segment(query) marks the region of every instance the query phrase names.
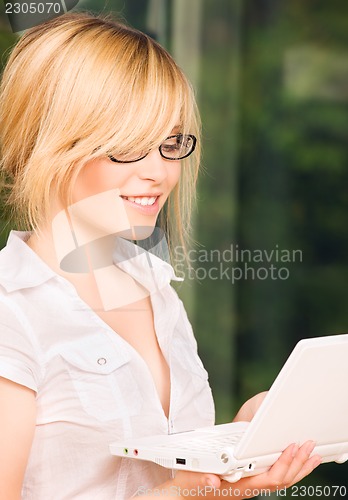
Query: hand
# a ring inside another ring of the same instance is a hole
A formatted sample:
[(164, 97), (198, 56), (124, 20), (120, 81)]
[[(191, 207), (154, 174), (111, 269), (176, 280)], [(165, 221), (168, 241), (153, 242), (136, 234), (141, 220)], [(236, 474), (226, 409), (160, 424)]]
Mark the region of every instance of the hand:
[[(264, 490), (275, 491), (285, 488), (287, 488), (300, 481), (309, 474), (320, 464), (322, 459), (319, 455), (315, 455), (309, 458), (316, 444), (312, 441), (308, 441), (299, 448), (297, 444), (293, 444), (286, 448), (279, 458), (268, 471), (262, 474), (255, 476), (246, 477), (235, 483), (233, 483), (233, 487), (241, 491), (239, 496), (235, 494), (230, 497), (234, 498), (250, 498), (256, 495), (256, 491)], [(232, 484), (225, 481), (221, 481), (221, 488), (226, 488)]]
[(230, 483), (221, 479), (217, 476), (213, 474), (204, 474), (200, 473), (179, 471), (173, 479), (153, 489), (153, 495), (142, 497), (148, 500), (163, 497), (169, 498), (174, 497), (194, 498), (201, 497), (207, 499), (214, 499), (220, 494), (213, 490), (218, 489), (225, 490), (221, 496), (225, 498), (232, 498), (237, 499), (250, 498), (257, 496), (257, 492), (262, 490), (275, 491), (291, 486), (302, 479), (313, 471), (321, 462), (321, 457), (315, 455), (309, 459), (309, 457), (315, 445), (312, 441), (308, 441), (299, 448), (294, 444), (290, 445), (281, 455), (272, 467), (265, 473), (250, 477), (244, 478), (235, 483)]
[(267, 394), (267, 391), (258, 394), (246, 401), (242, 406), (238, 412), (232, 422), (243, 421), (251, 421), (260, 405)]
[(195, 498), (199, 497), (210, 498), (214, 498), (214, 492), (216, 488), (219, 488), (222, 483), (221, 479), (217, 475), (205, 473), (182, 471), (177, 471), (174, 479), (172, 479), (154, 488), (145, 496), (143, 494), (135, 495), (131, 498), (141, 496), (142, 499), (153, 500), (160, 498)]

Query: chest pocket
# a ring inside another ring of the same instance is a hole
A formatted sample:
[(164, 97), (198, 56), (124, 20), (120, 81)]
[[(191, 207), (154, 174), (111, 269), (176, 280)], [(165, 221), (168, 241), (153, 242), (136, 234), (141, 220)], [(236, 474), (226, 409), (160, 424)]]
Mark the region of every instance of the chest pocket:
[(99, 421), (109, 421), (114, 419), (125, 418), (137, 414), (141, 408), (141, 395), (136, 381), (130, 367), (130, 355), (124, 346), (119, 349), (111, 340), (102, 335), (94, 335), (65, 345), (60, 353), (65, 363), (74, 388), (84, 410)]

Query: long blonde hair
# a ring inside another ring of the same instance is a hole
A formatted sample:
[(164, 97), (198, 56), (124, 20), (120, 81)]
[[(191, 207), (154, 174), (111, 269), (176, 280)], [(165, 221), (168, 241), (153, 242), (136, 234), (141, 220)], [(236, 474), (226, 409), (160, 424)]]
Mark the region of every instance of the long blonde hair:
[[(178, 124), (182, 133), (193, 133), (199, 140), (200, 124), (193, 91), (188, 81), (167, 51), (147, 35), (118, 22), (84, 13), (69, 13), (44, 23), (27, 31), (12, 51), (3, 75), (0, 91), (1, 170), (12, 185), (6, 202), (13, 208), (18, 221), (25, 228), (36, 230), (47, 221), (52, 197), (58, 195), (64, 206), (68, 206), (74, 181), (86, 162), (92, 159), (129, 150), (144, 151), (157, 147)], [(183, 162), (182, 173), (178, 184), (171, 194), (158, 222), (165, 229), (172, 252), (175, 245), (180, 244), (184, 247), (190, 231), (190, 218), (199, 164), (199, 142), (194, 154)]]

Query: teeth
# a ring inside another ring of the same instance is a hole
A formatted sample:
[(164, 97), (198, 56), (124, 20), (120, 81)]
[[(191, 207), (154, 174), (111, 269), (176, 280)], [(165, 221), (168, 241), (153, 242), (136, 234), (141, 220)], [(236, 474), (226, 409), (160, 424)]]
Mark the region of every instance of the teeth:
[(131, 197), (125, 198), (128, 199), (130, 201), (143, 206), (153, 205), (155, 202), (157, 198), (158, 197), (135, 197), (129, 196)]

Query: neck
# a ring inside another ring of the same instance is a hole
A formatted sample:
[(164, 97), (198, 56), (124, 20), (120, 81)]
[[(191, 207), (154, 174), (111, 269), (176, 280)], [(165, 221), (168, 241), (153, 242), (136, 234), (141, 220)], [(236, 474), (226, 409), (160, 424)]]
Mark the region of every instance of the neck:
[(57, 221), (33, 233), (27, 241), (28, 246), (50, 267), (59, 275), (71, 282), (80, 296), (92, 309), (108, 311), (124, 307), (145, 297), (143, 287), (135, 283), (133, 278), (114, 265), (112, 258), (115, 244), (115, 237), (111, 235), (105, 235), (93, 241), (89, 241), (80, 246), (76, 246), (76, 234), (72, 234), (66, 217), (57, 225)]

